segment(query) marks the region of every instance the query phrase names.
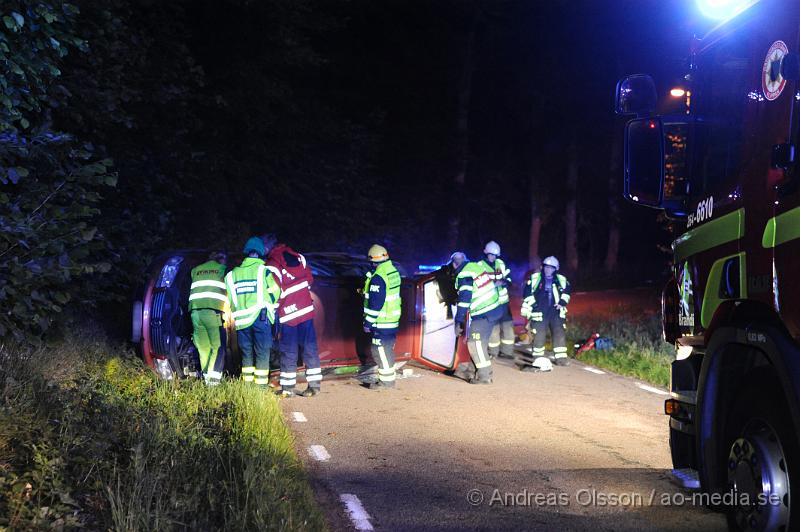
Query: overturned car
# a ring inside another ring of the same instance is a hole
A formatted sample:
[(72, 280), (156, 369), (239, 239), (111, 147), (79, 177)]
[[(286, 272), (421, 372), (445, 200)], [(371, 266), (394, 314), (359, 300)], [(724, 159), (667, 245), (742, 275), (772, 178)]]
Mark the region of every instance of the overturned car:
[[(165, 379), (199, 376), (199, 361), (192, 339), (192, 325), (188, 309), (188, 299), (191, 269), (207, 259), (208, 252), (203, 250), (185, 250), (165, 253), (155, 259), (148, 270), (141, 298), (133, 303), (132, 340), (139, 345), (144, 362)], [(368, 373), (373, 364), (369, 349), (371, 339), (362, 330), (363, 301), (361, 292), (370, 264), (365, 258), (342, 253), (305, 253), (305, 257), (315, 279), (311, 291), (316, 310), (314, 321), (323, 375), (351, 375)], [(443, 269), (434, 272), (409, 274), (398, 264), (403, 279), (401, 287), (402, 315), (395, 348), (398, 363), (413, 361), (437, 371), (452, 371), (460, 363), (470, 360), (464, 339), (455, 337), (452, 308), (455, 298), (452, 280)], [(224, 315), (223, 349), (225, 353), (225, 373), (236, 376), (240, 370), (240, 361), (230, 311), (226, 308)], [(272, 369), (276, 377), (279, 371), (277, 356), (273, 356)], [(241, 258), (233, 254), (229, 259), (230, 264), (238, 264)], [(303, 368), (299, 368), (299, 377), (303, 378)]]

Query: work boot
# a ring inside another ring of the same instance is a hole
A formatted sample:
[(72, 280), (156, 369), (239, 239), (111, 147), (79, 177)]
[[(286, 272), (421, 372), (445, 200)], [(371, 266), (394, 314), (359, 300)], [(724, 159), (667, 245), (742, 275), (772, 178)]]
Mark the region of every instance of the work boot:
[(515, 357), (512, 355), (507, 354), (500, 352), (502, 353), (499, 353), (498, 357), (504, 359), (512, 359)]
[(474, 378), (470, 380), (470, 384), (492, 384), (493, 373), (490, 368), (484, 368), (477, 370)]
[(297, 395), (294, 389), (295, 388), (283, 388), (276, 392), (277, 396), (281, 398), (287, 398), (296, 397)]
[(391, 390), (395, 389), (394, 383), (388, 383), (380, 380), (375, 383), (371, 384), (369, 387), (370, 390)]
[(569, 365), (569, 361), (568, 357), (564, 356), (566, 357), (561, 357), (555, 358), (555, 364), (559, 366), (567, 366)]
[(475, 377), (475, 373), (470, 364), (466, 363), (463, 363), (458, 366), (454, 372), (454, 376), (469, 382)]
[(525, 372), (538, 372), (539, 370), (533, 366), (531, 365), (525, 365), (527, 366), (522, 366), (520, 367), (520, 371)]
[(304, 397), (311, 397), (315, 396), (320, 393), (320, 388), (316, 387), (312, 387), (310, 386), (300, 394)]

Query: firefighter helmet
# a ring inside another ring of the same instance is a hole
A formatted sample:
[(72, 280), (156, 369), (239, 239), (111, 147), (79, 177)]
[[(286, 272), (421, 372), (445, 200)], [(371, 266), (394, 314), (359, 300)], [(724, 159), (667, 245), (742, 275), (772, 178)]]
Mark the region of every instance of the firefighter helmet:
[(485, 246), (483, 252), (486, 254), (492, 254), (496, 256), (501, 256), (501, 251), (500, 246), (494, 241), (489, 241)]
[(385, 247), (377, 244), (373, 244), (370, 248), (368, 252), (368, 257), (371, 262), (382, 262), (388, 260), (389, 258), (388, 252)]
[(532, 366), (537, 370), (541, 372), (545, 372), (552, 371), (553, 365), (549, 358), (545, 356), (540, 356), (533, 361)]
[(450, 260), (450, 264), (457, 268), (462, 264), (468, 261), (468, 260), (464, 252), (458, 251), (451, 254)]
[(543, 260), (543, 266), (550, 266), (556, 269), (557, 271), (560, 267), (559, 262), (557, 258), (553, 256), (549, 256)]
[(259, 237), (253, 237), (249, 238), (244, 247), (242, 252), (246, 255), (248, 255), (252, 252), (255, 252), (259, 257), (263, 257), (265, 253), (265, 248), (263, 240)]

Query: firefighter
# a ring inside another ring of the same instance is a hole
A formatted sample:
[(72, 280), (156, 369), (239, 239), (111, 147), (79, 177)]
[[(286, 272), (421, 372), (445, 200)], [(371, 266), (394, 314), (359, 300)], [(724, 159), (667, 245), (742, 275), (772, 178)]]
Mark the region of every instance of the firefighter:
[(503, 310), (500, 306), (498, 291), (494, 284), (494, 272), (484, 261), (463, 263), (457, 271), (456, 284), (458, 291), (458, 303), (454, 326), (457, 338), (465, 332), (467, 313), (469, 313), (468, 339), (467, 343), (471, 361), (458, 366), (454, 374), (473, 384), (491, 384), (493, 375), (492, 364), (488, 351), (488, 342), (493, 329), (503, 315)]
[(532, 353), (533, 360), (519, 353), (516, 362), (520, 369), (525, 370), (534, 367), (534, 363), (538, 357), (543, 357), (545, 352), (545, 343), (548, 329), (550, 330), (555, 358), (555, 363), (560, 366), (568, 366), (568, 357), (565, 337), (567, 306), (570, 301), (571, 287), (566, 277), (558, 272), (559, 262), (553, 255), (544, 259), (541, 272), (532, 273), (525, 286), (521, 311), (522, 315), (530, 321), (530, 327), (534, 335), (534, 340)]
[(376, 244), (369, 248), (368, 254), (373, 270), (367, 274), (363, 291), (364, 298), (363, 309), (363, 330), (371, 335), (371, 353), (378, 368), (378, 381), (369, 388), (374, 389), (394, 389), (396, 379), (394, 347), (401, 314), (401, 298), (400, 294), (401, 276), (390, 260), (387, 250), (382, 246)]
[(280, 288), (272, 273), (268, 270), (263, 259), (265, 249), (263, 241), (258, 237), (252, 237), (246, 243), (243, 250), (245, 257), (241, 264), (226, 275), (225, 279), (239, 346), (242, 352), (242, 377), (245, 382), (253, 382), (264, 389), (269, 386), (269, 368), (270, 352), (273, 342), (272, 327), (275, 321), (275, 309), (280, 296)]
[(271, 247), (266, 264), (280, 284), (281, 294), (278, 306), (278, 321), (280, 360), (281, 370), (280, 377), (281, 395), (287, 397), (295, 394), (296, 376), (298, 361), (301, 355), (304, 364), (307, 387), (301, 394), (306, 397), (313, 397), (320, 392), (322, 376), (313, 319), (315, 311), (310, 289), (313, 277), (304, 257), (285, 244), (279, 243)]
[(503, 314), (498, 324), (493, 328), (488, 345), (488, 350), (491, 357), (498, 356), (509, 359), (513, 358), (515, 338), (512, 313), (510, 309), (508, 288), (511, 284), (511, 271), (507, 267), (504, 261), (500, 258), (501, 252), (500, 246), (495, 241), (489, 241), (483, 251), (485, 256), (484, 261), (494, 273), (494, 283), (498, 290), (499, 304), (503, 310)]
[(224, 366), (224, 352), (221, 352), (222, 342), (222, 315), (227, 297), (224, 279), (226, 266), (226, 256), (224, 252), (216, 251), (210, 254), (207, 261), (197, 266), (191, 270), (191, 283), (189, 297), (189, 307), (193, 329), (193, 342), (198, 352), (202, 375), (206, 384), (211, 385), (219, 384)]

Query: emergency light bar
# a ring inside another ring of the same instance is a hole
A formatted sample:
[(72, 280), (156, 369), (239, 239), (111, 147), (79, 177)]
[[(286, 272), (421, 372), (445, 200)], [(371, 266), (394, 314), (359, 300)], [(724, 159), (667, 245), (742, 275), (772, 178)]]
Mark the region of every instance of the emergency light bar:
[(697, 5), (700, 12), (705, 16), (711, 19), (722, 21), (730, 19), (735, 17), (758, 2), (760, 0), (697, 0)]

